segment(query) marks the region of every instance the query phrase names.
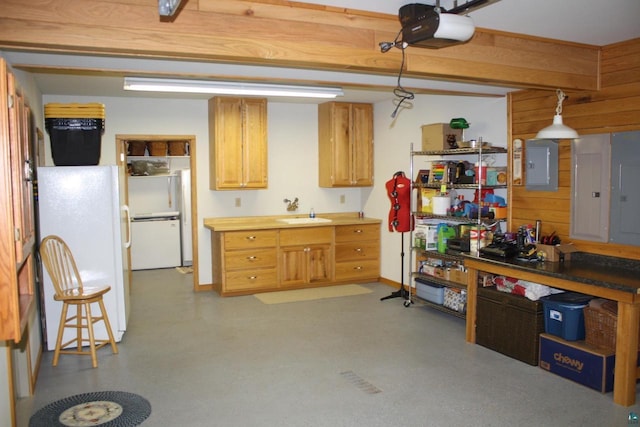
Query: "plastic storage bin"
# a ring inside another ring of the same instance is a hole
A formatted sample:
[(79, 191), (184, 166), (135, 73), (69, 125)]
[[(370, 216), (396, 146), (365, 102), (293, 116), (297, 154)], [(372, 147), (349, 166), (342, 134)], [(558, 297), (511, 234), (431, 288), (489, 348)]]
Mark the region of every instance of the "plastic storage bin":
[(45, 127), (50, 137), (53, 161), (56, 166), (76, 166), (95, 165), (99, 164), (101, 149), (101, 138), (104, 131), (104, 105), (99, 103), (79, 104), (75, 103), (67, 104), (51, 103), (45, 105)]
[(427, 280), (420, 278), (415, 278), (416, 290), (416, 295), (424, 300), (432, 302), (436, 304), (442, 305), (444, 302), (444, 286), (430, 282)]
[(573, 292), (565, 292), (541, 298), (544, 306), (544, 314), (545, 332), (562, 338), (569, 341), (585, 340), (585, 325), (583, 309), (585, 308), (592, 297), (586, 295)]

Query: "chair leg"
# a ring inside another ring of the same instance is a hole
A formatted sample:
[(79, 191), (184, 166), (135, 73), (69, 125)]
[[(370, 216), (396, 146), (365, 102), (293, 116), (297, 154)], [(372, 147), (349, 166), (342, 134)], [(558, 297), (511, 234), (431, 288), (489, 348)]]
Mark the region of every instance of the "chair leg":
[(103, 321), (105, 324), (106, 330), (108, 334), (113, 354), (118, 354), (118, 350), (112, 331), (105, 307), (102, 298), (98, 302), (102, 313)]
[(64, 331), (65, 327), (68, 310), (68, 304), (65, 302), (63, 305), (57, 337), (52, 366), (57, 366), (59, 359), (62, 341)]
[(94, 336), (93, 323), (93, 317), (91, 313), (90, 303), (84, 303), (86, 315), (86, 319), (87, 327), (89, 338), (90, 352), (92, 360), (92, 365), (94, 369), (98, 366), (97, 359), (95, 340)]
[(76, 328), (77, 346), (77, 350), (78, 352), (82, 351), (83, 335), (82, 331), (83, 327), (82, 306), (78, 304), (76, 304)]

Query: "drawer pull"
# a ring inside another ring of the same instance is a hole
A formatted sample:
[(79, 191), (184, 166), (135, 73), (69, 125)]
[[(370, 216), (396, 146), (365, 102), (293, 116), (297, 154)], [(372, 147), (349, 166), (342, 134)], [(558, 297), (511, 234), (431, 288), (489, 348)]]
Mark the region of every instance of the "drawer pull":
[(250, 261), (254, 261), (258, 259), (257, 258), (256, 256), (249, 256), (245, 258)]
[(257, 278), (257, 276), (248, 276), (247, 278), (250, 280), (256, 280)]
[(250, 236), (248, 236), (247, 235), (246, 240), (252, 241), (256, 240), (256, 236), (254, 235)]
[(361, 233), (364, 231), (361, 229), (357, 229), (352, 232), (356, 233)]
[(361, 266), (357, 266), (352, 269), (356, 270), (361, 270), (364, 268)]
[(362, 252), (362, 248), (355, 248), (354, 251), (360, 253), (358, 252)]

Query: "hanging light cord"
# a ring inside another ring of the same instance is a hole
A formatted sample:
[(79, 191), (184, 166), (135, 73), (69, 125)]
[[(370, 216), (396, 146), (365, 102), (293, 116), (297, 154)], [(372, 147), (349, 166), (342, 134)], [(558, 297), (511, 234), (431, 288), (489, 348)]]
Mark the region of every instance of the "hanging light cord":
[(396, 106), (391, 115), (394, 119), (403, 103), (414, 99), (414, 93), (407, 90), (401, 85), (401, 80), (404, 68), (405, 60), (405, 49), (409, 46), (406, 42), (399, 40), (402, 33), (401, 29), (396, 36), (395, 40), (392, 42), (383, 42), (379, 43), (382, 53), (388, 52), (391, 48), (396, 47), (402, 50), (402, 60), (397, 81), (397, 85), (393, 92), (396, 97), (393, 102)]
[(401, 79), (404, 67), (405, 59), (405, 49), (406, 48), (402, 47), (402, 61), (400, 69), (398, 76), (397, 85), (393, 92), (396, 97), (394, 100), (394, 104), (397, 104), (391, 116), (394, 119), (399, 109), (403, 103), (414, 99), (415, 96), (413, 92), (409, 91), (402, 87), (401, 83)]
[(556, 115), (561, 115), (562, 111), (562, 106), (563, 100), (567, 97), (561, 89), (557, 89), (556, 92), (558, 98), (558, 102), (556, 110)]

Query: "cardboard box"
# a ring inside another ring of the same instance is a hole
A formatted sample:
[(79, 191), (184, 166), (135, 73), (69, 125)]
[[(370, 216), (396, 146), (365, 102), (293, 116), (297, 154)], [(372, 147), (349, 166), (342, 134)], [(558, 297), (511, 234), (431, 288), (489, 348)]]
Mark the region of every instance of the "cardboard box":
[(466, 313), (466, 304), (467, 300), (466, 295), (466, 291), (460, 289), (447, 287), (444, 291), (444, 298), (443, 305), (448, 308), (455, 311), (462, 313)]
[(453, 129), (446, 123), (435, 123), (422, 126), (422, 151), (435, 151), (448, 150), (455, 147), (451, 147), (448, 142), (449, 135), (452, 135), (451, 139), (455, 138), (455, 141), (462, 141), (462, 129)]
[(418, 192), (417, 208), (419, 212), (426, 213), (433, 213), (433, 208), (432, 201), (433, 197), (439, 193), (437, 189), (424, 188), (420, 188)]
[(437, 250), (437, 224), (415, 224), (414, 235), (420, 233), (424, 236), (425, 242), (422, 248), (426, 250)]
[(451, 269), (449, 270), (448, 271), (448, 280), (455, 283), (466, 285), (467, 284), (468, 272), (457, 269)]
[(599, 348), (588, 347), (583, 341), (567, 341), (555, 336), (544, 333), (540, 335), (540, 351), (539, 364), (541, 368), (606, 394), (613, 390), (615, 353)]
[(547, 245), (538, 243), (536, 246), (537, 252), (542, 255), (545, 261), (558, 262), (562, 259), (569, 260), (572, 252), (576, 252), (578, 250), (571, 244)]

